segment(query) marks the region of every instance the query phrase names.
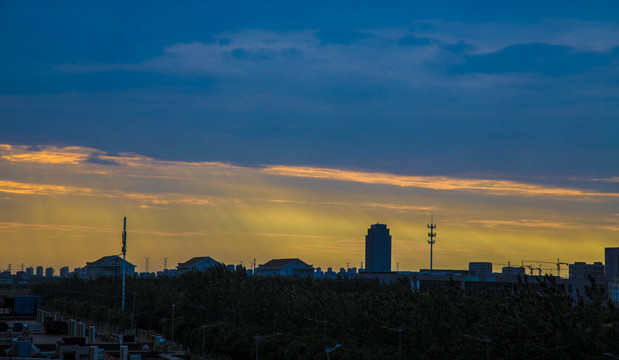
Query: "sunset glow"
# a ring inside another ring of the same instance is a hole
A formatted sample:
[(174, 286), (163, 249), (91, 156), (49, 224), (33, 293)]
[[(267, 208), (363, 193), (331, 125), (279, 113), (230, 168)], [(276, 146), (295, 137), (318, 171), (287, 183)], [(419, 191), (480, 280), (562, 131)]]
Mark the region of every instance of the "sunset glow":
[[(227, 164), (162, 161), (138, 155), (104, 155), (100, 150), (75, 147), (41, 147), (29, 149), (21, 146), (2, 145), (0, 165), (4, 179), (0, 181), (0, 198), (3, 220), (0, 230), (6, 249), (1, 262), (34, 266), (40, 264), (80, 266), (100, 255), (120, 252), (120, 229), (122, 217), (128, 216), (129, 259), (143, 269), (143, 257), (151, 257), (151, 269), (163, 268), (163, 256), (169, 257), (169, 264), (184, 261), (196, 255), (207, 255), (226, 263), (250, 263), (255, 256), (259, 264), (277, 257), (300, 257), (317, 266), (340, 268), (347, 262), (358, 267), (363, 258), (365, 232), (371, 222), (387, 223), (393, 235), (393, 260), (400, 262), (400, 269), (411, 270), (427, 267), (429, 254), (425, 225), (432, 211), (439, 228), (434, 260), (438, 267), (466, 268), (468, 261), (481, 260), (501, 264), (533, 258), (550, 259), (561, 258), (567, 261), (598, 261), (604, 247), (616, 241), (619, 230), (619, 212), (615, 193), (595, 189), (595, 180), (588, 189), (561, 187), (497, 180), (410, 176), (321, 168), (280, 166), (246, 167)], [(105, 159), (105, 163), (89, 162), (95, 156)]]

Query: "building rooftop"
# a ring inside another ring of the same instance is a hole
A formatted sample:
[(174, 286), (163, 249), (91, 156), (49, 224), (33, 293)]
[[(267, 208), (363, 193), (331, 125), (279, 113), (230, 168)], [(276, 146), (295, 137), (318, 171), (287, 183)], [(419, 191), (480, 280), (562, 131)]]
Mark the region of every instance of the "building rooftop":
[(307, 266), (312, 266), (307, 264), (298, 258), (288, 258), (286, 259), (273, 259), (266, 263), (262, 265), (260, 265), (260, 268), (271, 268), (278, 269), (283, 267), (295, 261), (298, 261)]
[(203, 256), (201, 257), (195, 257), (191, 259), (184, 263), (179, 263), (179, 266), (185, 266), (189, 267), (197, 264), (203, 261), (204, 260), (209, 260), (213, 262), (217, 262), (209, 256)]

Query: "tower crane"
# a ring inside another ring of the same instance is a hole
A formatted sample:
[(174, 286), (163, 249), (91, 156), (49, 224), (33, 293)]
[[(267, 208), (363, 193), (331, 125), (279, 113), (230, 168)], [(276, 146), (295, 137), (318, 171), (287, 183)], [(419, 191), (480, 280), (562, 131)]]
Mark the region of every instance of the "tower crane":
[(533, 276), (533, 270), (538, 270), (539, 272), (539, 276), (543, 275), (542, 274), (542, 268), (540, 263), (540, 266), (536, 268), (531, 265), (527, 265), (528, 269), (529, 267), (530, 275)]
[[(557, 268), (557, 276), (560, 277), (560, 265), (567, 265), (569, 266), (569, 263), (562, 262), (561, 263), (559, 258), (557, 258), (557, 264), (556, 262)], [(567, 268), (569, 269), (569, 267)]]
[(522, 261), (524, 265), (524, 262), (537, 263), (539, 263), (541, 269), (541, 264), (551, 264), (556, 265), (557, 269), (557, 277), (560, 277), (560, 273), (561, 265), (569, 265), (569, 263), (561, 262), (559, 258), (558, 257), (556, 262), (549, 261), (529, 260), (524, 260)]

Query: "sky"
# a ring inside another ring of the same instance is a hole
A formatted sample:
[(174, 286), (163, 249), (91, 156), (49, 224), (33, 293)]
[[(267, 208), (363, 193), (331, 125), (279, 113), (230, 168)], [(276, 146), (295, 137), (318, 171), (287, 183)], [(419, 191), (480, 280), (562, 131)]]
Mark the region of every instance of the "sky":
[(298, 257), (315, 266), (339, 268), (364, 262), (364, 237), (371, 223), (387, 223), (393, 237), (393, 269), (414, 270), (430, 266), (426, 226), (433, 212), (438, 234), (434, 250), (434, 267), (466, 268), (469, 261), (492, 261), (496, 268), (524, 261), (603, 261), (603, 247), (619, 245), (619, 5), (614, 1), (572, 2), (558, 1), (505, 3), (486, 1), (389, 2), (382, 2), (190, 1), (180, 4), (158, 1), (123, 3), (87, 2), (0, 1), (0, 243), (0, 268), (41, 265), (78, 267), (105, 255), (119, 254), (122, 217), (128, 217), (128, 258), (143, 272), (147, 256), (152, 270), (161, 270), (166, 256), (169, 268), (194, 256), (209, 256), (226, 263), (264, 263), (272, 258)]

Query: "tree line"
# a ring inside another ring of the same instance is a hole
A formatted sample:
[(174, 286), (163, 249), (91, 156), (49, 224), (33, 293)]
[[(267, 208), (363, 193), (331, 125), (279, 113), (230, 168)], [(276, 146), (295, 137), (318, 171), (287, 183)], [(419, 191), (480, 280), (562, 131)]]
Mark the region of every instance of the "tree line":
[(488, 356), (493, 359), (600, 359), (604, 353), (619, 355), (619, 314), (616, 308), (606, 300), (603, 287), (593, 282), (575, 298), (551, 278), (524, 278), (514, 290), (488, 290), (474, 296), (465, 294), (455, 285), (445, 290), (429, 293), (414, 292), (406, 278), (387, 284), (365, 279), (326, 279), (248, 276), (244, 270), (233, 271), (221, 266), (209, 270), (186, 273), (176, 277), (127, 278), (125, 311), (120, 311), (121, 280), (112, 278), (89, 280), (71, 278), (34, 286), (34, 292), (43, 296), (45, 308), (85, 320), (115, 323), (120, 329), (130, 329), (132, 320), (137, 328), (155, 330), (170, 339), (174, 330), (174, 339), (197, 355), (201, 354), (203, 335), (206, 352), (213, 358), (234, 359), (255, 358), (256, 336), (280, 335), (258, 340), (260, 359), (326, 359), (325, 347), (342, 346), (330, 354), (332, 359), (477, 359)]

